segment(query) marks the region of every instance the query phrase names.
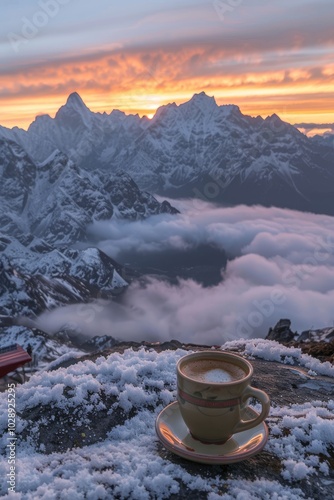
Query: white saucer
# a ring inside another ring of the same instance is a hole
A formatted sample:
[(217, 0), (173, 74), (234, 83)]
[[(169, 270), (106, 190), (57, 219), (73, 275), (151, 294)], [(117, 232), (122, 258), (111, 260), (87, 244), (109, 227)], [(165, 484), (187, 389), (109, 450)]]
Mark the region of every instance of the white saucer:
[[(263, 422), (251, 429), (234, 434), (226, 443), (218, 445), (214, 444), (206, 444), (194, 439), (191, 435), (182, 418), (179, 408), (179, 402), (173, 402), (161, 411), (156, 420), (156, 430), (158, 437), (164, 446), (170, 451), (186, 459), (196, 462), (207, 464), (228, 464), (241, 461), (251, 457), (261, 451), (264, 447), (268, 438), (268, 429), (265, 423)], [(243, 420), (254, 419), (258, 414), (248, 406), (244, 411), (242, 416)]]

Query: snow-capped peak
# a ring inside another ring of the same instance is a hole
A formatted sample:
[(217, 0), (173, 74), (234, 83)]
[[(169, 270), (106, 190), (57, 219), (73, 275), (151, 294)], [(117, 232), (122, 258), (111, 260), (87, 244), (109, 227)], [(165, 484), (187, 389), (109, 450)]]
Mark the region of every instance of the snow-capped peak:
[(269, 124), (283, 124), (286, 122), (283, 122), (279, 116), (275, 113), (274, 114), (267, 116), (264, 121)]
[(198, 105), (203, 105), (205, 102), (207, 106), (208, 105), (216, 104), (215, 98), (213, 96), (209, 96), (203, 91), (199, 92), (201, 93), (195, 93), (192, 98), (187, 102), (192, 103), (194, 103)]
[(56, 121), (65, 122), (68, 126), (74, 119), (76, 122), (79, 116), (85, 126), (89, 127), (92, 119), (94, 115), (85, 104), (82, 99), (76, 91), (69, 96), (65, 105), (60, 108), (56, 114), (55, 119)]
[(180, 110), (187, 110), (188, 113), (191, 109), (191, 113), (200, 111), (204, 114), (211, 112), (218, 108), (218, 107), (214, 98), (209, 96), (203, 91), (194, 95), (190, 100), (179, 106)]
[(77, 109), (85, 108), (88, 109), (84, 102), (80, 96), (77, 92), (74, 92), (69, 95), (65, 106)]

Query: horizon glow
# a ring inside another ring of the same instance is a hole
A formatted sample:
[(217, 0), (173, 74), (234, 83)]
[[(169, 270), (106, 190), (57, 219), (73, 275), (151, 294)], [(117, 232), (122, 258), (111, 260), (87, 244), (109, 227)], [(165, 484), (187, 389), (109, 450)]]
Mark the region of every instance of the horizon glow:
[(244, 114), (267, 116), (275, 113), (290, 123), (310, 122), (320, 124), (334, 122), (334, 36), (332, 25), (334, 6), (331, 0), (274, 0), (270, 3), (259, 0), (242, 1), (190, 0), (148, 1), (144, 4), (129, 0), (120, 5), (103, 0), (94, 5), (85, 0), (15, 0), (3, 2), (2, 13), (7, 25), (0, 27), (0, 83), (1, 125), (9, 127), (18, 126), (25, 128), (40, 114), (54, 115), (70, 93), (77, 91), (92, 111), (109, 112), (115, 109), (152, 117), (159, 106), (174, 102), (179, 104), (188, 100), (196, 93), (203, 91), (214, 96), (218, 104), (237, 104)]

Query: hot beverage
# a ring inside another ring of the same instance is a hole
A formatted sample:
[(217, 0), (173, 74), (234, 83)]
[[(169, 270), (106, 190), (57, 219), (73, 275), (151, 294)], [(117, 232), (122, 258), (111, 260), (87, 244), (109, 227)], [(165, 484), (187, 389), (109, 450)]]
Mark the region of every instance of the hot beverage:
[[(245, 431), (259, 425), (269, 413), (270, 403), (268, 395), (262, 391), (251, 386), (251, 381), (253, 373), (253, 368), (249, 361), (237, 355), (221, 351), (204, 351), (186, 355), (177, 362), (177, 389), (179, 406), (182, 417), (193, 437), (205, 443), (220, 444), (226, 442), (233, 434)], [(262, 408), (260, 413), (250, 420), (243, 420), (247, 406), (248, 398), (256, 398), (261, 404)]]
[(226, 362), (213, 359), (201, 359), (192, 361), (183, 364), (181, 370), (184, 375), (192, 379), (200, 382), (213, 383), (223, 383), (227, 382), (229, 383), (243, 378), (248, 374), (240, 367)]

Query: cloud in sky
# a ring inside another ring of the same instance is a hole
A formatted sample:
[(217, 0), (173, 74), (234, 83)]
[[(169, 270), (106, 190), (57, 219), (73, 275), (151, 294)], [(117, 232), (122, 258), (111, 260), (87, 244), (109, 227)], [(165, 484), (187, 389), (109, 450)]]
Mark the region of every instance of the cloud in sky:
[(26, 22), (32, 22), (46, 0), (23, 2), (5, 2), (3, 15), (7, 22), (2, 28), (0, 48), (1, 71), (0, 100), (3, 111), (2, 124), (29, 124), (37, 113), (54, 113), (73, 90), (79, 91), (93, 110), (110, 110), (114, 107), (143, 114), (149, 111), (150, 96), (157, 96), (156, 106), (175, 100), (179, 102), (186, 100), (194, 93), (203, 90), (214, 93), (219, 103), (232, 102), (241, 106), (242, 111), (253, 114), (280, 114), (286, 120), (300, 121), (317, 112), (317, 121), (327, 121), (334, 104), (333, 80), (334, 76), (332, 15), (333, 9), (331, 0), (298, 0), (292, 4), (286, 0), (242, 2), (227, 12), (223, 20), (215, 8), (218, 4), (208, 0), (197, 1), (141, 2), (128, 1), (121, 4), (101, 0), (96, 4), (83, 0), (63, 0), (57, 15), (48, 17), (46, 25), (39, 28), (30, 39), (24, 39), (15, 50), (8, 37), (9, 32), (22, 36)]
[(71, 324), (89, 336), (106, 334), (125, 340), (168, 340), (176, 338), (181, 341), (208, 344), (221, 344), (227, 340), (243, 337), (264, 337), (268, 331), (280, 318), (291, 318), (293, 329), (300, 331), (314, 327), (331, 326), (333, 321), (334, 279), (334, 230), (332, 217), (273, 208), (239, 206), (231, 208), (216, 207), (199, 201), (181, 201), (179, 207), (184, 212), (177, 216), (158, 216), (137, 223), (110, 222), (98, 223), (90, 230), (100, 242), (99, 247), (114, 257), (126, 251), (134, 253), (163, 251), (173, 248), (191, 248), (201, 243), (210, 242), (228, 251), (230, 259), (222, 273), (222, 282), (215, 286), (205, 288), (192, 280), (182, 280), (174, 285), (151, 278), (144, 286), (138, 283), (132, 284), (126, 293), (113, 303), (99, 302), (88, 305), (70, 306), (42, 315), (39, 319), (40, 327), (49, 331), (56, 330), (66, 323)]
[[(299, 124), (295, 124), (295, 125), (301, 132), (310, 137), (312, 137), (316, 135), (327, 135), (334, 136), (334, 127), (334, 123), (330, 124), (328, 123), (324, 124), (306, 123), (301, 123)], [(334, 137), (333, 138), (333, 145), (334, 143)]]

